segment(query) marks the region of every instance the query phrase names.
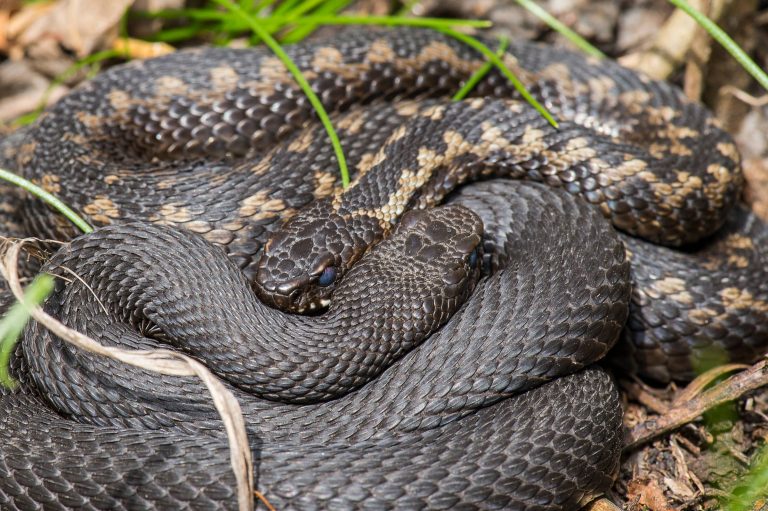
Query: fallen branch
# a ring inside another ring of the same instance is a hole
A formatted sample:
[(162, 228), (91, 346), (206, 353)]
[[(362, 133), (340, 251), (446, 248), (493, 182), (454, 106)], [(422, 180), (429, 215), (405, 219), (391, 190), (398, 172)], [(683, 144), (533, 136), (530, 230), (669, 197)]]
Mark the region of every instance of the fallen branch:
[[(629, 450), (652, 439), (675, 429), (694, 420), (708, 410), (714, 407), (739, 398), (745, 394), (768, 384), (768, 359), (762, 361), (685, 401), (677, 399), (664, 414), (637, 425), (630, 431), (626, 440), (624, 450)], [(693, 388), (699, 391), (701, 387), (698, 382)], [(687, 391), (683, 392), (688, 397), (693, 391)]]

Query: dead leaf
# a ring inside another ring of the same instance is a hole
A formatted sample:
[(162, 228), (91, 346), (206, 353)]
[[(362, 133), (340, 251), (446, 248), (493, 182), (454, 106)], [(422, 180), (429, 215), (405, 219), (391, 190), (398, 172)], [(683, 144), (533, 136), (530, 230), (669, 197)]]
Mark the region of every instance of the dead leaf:
[(12, 120), (41, 106), (41, 104), (50, 105), (64, 95), (68, 89), (63, 86), (57, 86), (49, 91), (50, 81), (32, 69), (26, 61), (8, 61), (0, 65), (0, 122)]
[(42, 55), (50, 59), (57, 50), (61, 54), (61, 47), (80, 58), (87, 56), (97, 49), (110, 46), (117, 35), (117, 26), (126, 9), (132, 4), (134, 0), (59, 0), (51, 4), (34, 4), (25, 7), (10, 19), (7, 35), (11, 47), (28, 55)]
[(628, 483), (627, 496), (628, 500), (638, 499), (638, 504), (643, 505), (648, 507), (650, 511), (673, 511), (657, 481), (648, 479), (634, 479)]

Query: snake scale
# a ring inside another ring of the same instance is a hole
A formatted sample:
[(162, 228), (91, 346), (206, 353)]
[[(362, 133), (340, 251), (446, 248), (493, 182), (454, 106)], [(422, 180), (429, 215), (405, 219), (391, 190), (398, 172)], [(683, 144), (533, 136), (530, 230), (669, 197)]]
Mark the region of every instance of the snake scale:
[[(337, 184), (335, 158), (306, 101), (281, 63), (262, 50), (199, 49), (115, 67), (83, 85), (48, 110), (37, 123), (0, 142), (0, 162), (59, 196), (99, 228), (56, 253), (42, 268), (62, 277), (45, 307), (53, 316), (108, 345), (147, 348), (170, 344), (209, 363), (242, 402), (256, 464), (258, 489), (279, 509), (477, 509), (574, 509), (609, 487), (617, 469), (621, 442), (621, 410), (617, 392), (604, 370), (591, 367), (622, 337), (620, 363), (660, 381), (690, 378), (709, 358), (754, 359), (768, 347), (762, 223), (737, 204), (742, 184), (737, 149), (706, 111), (668, 84), (647, 79), (612, 63), (528, 43), (513, 43), (504, 60), (561, 122), (556, 130), (537, 115), (498, 74), (483, 79), (470, 99), (455, 103), (444, 100), (484, 62), (474, 51), (440, 34), (416, 29), (354, 31), (288, 49), (332, 114), (356, 178), (346, 191)], [(0, 396), (0, 503), (3, 509), (233, 509), (234, 483), (219, 419), (198, 380), (157, 376), (72, 349), (38, 325), (30, 325), (11, 365), (22, 386)], [(74, 237), (73, 228), (34, 200), (9, 194), (2, 211), (27, 233), (63, 239)], [(299, 311), (330, 307), (323, 315), (291, 316), (265, 306), (263, 302)], [(500, 176), (533, 182), (494, 180), (459, 186)]]

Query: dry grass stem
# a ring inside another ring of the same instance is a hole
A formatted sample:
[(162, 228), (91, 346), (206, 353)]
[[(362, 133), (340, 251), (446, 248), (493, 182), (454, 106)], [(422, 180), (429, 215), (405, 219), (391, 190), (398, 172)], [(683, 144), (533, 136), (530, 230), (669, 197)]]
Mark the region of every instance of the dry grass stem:
[[(228, 439), (231, 455), (231, 464), (237, 483), (239, 511), (252, 511), (254, 507), (254, 498), (253, 463), (241, 409), (238, 402), (217, 377), (198, 361), (179, 353), (168, 350), (129, 350), (103, 346), (91, 338), (67, 327), (57, 320), (43, 311), (40, 306), (28, 307), (29, 314), (37, 321), (63, 340), (78, 348), (144, 369), (172, 376), (197, 376), (203, 381), (211, 394), (213, 402), (223, 421)], [(35, 240), (25, 239), (7, 244), (0, 270), (17, 300), (23, 301), (23, 293), (17, 270), (20, 252), (24, 244)]]
[(739, 398), (745, 394), (768, 384), (768, 360), (764, 360), (718, 384), (706, 390), (701, 391), (702, 383), (695, 379), (694, 391), (687, 391), (689, 396), (697, 394), (686, 401), (678, 398), (665, 413), (639, 424), (632, 429), (625, 444), (625, 450), (629, 450), (658, 436), (673, 430), (694, 420), (706, 411), (714, 407)]

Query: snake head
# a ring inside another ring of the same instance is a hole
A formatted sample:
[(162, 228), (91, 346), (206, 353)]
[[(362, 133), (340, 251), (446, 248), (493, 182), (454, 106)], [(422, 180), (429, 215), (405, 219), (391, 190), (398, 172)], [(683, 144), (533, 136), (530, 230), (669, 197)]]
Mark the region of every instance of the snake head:
[(483, 262), (483, 223), (475, 213), (461, 206), (451, 205), (424, 210), (409, 211), (403, 215), (395, 231), (364, 256), (351, 270), (335, 292), (332, 310), (354, 303), (362, 303), (362, 314), (390, 312), (392, 319), (386, 322), (388, 328), (399, 327), (411, 333), (404, 335), (418, 337), (416, 332), (433, 332), (442, 325), (457, 311), (473, 290), (482, 272)]
[[(335, 211), (331, 202), (324, 200), (314, 203), (286, 222), (267, 243), (259, 263), (254, 288), (260, 299), (270, 306), (292, 313), (312, 313), (322, 311), (330, 305), (332, 295), (343, 277), (364, 254), (386, 234), (379, 220), (367, 215), (341, 214)], [(413, 231), (409, 239), (412, 244), (418, 239), (430, 248), (419, 252), (437, 258), (437, 254), (450, 254), (447, 264), (457, 266), (443, 272), (446, 289), (445, 293), (452, 294), (452, 287), (463, 288), (465, 279), (474, 275), (480, 250), (478, 246), (482, 233), (482, 225), (475, 215), (462, 208), (452, 207), (429, 213), (418, 211), (406, 213), (402, 218), (396, 232)], [(410, 264), (407, 255), (387, 254), (396, 270)], [(428, 264), (437, 265), (437, 261), (421, 261), (417, 258), (415, 264)], [(393, 251), (389, 248), (380, 252), (388, 254)], [(449, 223), (454, 222), (465, 234)]]
[(378, 240), (373, 231), (379, 229), (377, 220), (366, 217), (354, 217), (348, 214), (338, 214), (329, 200), (321, 200), (300, 211), (297, 215), (287, 221), (269, 240), (259, 261), (254, 288), (260, 299), (268, 305), (287, 312), (300, 313), (311, 313), (320, 311), (328, 307), (334, 290), (344, 274), (365, 252), (370, 244)]

